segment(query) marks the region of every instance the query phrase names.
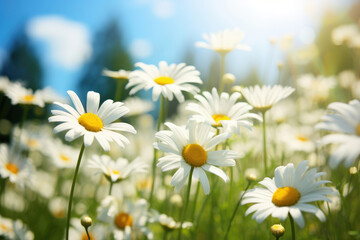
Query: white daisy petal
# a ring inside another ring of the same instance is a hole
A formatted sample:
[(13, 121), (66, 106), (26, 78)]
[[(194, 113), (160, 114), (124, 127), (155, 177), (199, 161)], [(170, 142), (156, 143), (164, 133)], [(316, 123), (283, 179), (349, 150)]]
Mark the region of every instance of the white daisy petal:
[(301, 212), (306, 212), (314, 214), (321, 221), (325, 221), (325, 215), (319, 208), (308, 203), (319, 201), (331, 201), (326, 195), (332, 195), (336, 193), (329, 187), (319, 187), (323, 184), (330, 182), (326, 180), (315, 180), (324, 175), (325, 174), (314, 169), (308, 170), (307, 163), (309, 161), (302, 161), (295, 169), (292, 163), (276, 168), (274, 179), (266, 178), (259, 183), (265, 187), (257, 187), (246, 192), (241, 203), (242, 205), (250, 203), (254, 203), (245, 213), (246, 215), (254, 213), (252, 218), (259, 222), (261, 222), (271, 214), (274, 218), (286, 219), (289, 212), (299, 227), (303, 228), (305, 225), (304, 218)]
[(198, 179), (199, 179), (205, 195), (209, 194), (210, 192), (210, 187), (208, 179), (206, 173), (200, 168), (194, 168), (194, 171), (193, 176)]
[(69, 105), (55, 102), (56, 104), (67, 111), (56, 110), (52, 110), (52, 115), (49, 119), (50, 122), (59, 122), (60, 124), (53, 129), (55, 133), (68, 130), (65, 136), (66, 141), (71, 141), (83, 135), (84, 135), (84, 143), (86, 147), (92, 145), (94, 137), (105, 151), (110, 151), (110, 144), (108, 143), (113, 141), (121, 147), (129, 143), (128, 139), (118, 132), (123, 132), (136, 133), (136, 131), (130, 124), (124, 123), (112, 123), (116, 120), (128, 112), (128, 109), (120, 102), (114, 102), (111, 100), (106, 100), (99, 108), (100, 96), (98, 93), (90, 91), (87, 95), (87, 110), (86, 115), (82, 104), (76, 94), (72, 91), (67, 91), (74, 104), (76, 110)]
[(78, 113), (81, 115), (85, 113), (85, 111), (81, 102), (79, 98), (76, 94), (75, 92), (71, 91), (67, 91), (67, 92), (69, 95)]

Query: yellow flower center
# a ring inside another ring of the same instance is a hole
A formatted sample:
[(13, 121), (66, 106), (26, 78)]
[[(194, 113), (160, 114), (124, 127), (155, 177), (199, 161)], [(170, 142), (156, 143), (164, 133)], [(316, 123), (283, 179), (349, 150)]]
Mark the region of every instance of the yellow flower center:
[(37, 140), (35, 139), (29, 139), (28, 141), (28, 145), (29, 147), (33, 147), (33, 148), (37, 147), (38, 143), (37, 145)]
[(116, 226), (117, 227), (122, 230), (124, 230), (126, 226), (130, 226), (131, 227), (133, 223), (133, 219), (132, 218), (129, 214), (122, 212), (120, 212), (120, 213), (116, 215), (114, 222)]
[(120, 172), (116, 170), (112, 170), (112, 173), (115, 174), (119, 174)]
[(9, 232), (11, 230), (5, 225), (0, 223), (0, 229), (6, 232)]
[(159, 77), (154, 79), (154, 83), (155, 82), (160, 85), (163, 85), (170, 84), (174, 83), (174, 79), (170, 77), (166, 76), (161, 76)]
[(90, 131), (95, 132), (101, 131), (103, 124), (102, 120), (95, 114), (91, 113), (85, 113), (80, 116), (78, 120), (79, 124), (83, 126), (86, 130)]
[(217, 124), (213, 124), (213, 126), (219, 126), (217, 127), (221, 126), (221, 123), (218, 121), (225, 120), (229, 120), (231, 119), (227, 116), (222, 114), (215, 114), (213, 115), (212, 116), (212, 117), (216, 123)]
[(283, 188), (278, 188), (274, 193), (272, 198), (272, 202), (277, 206), (279, 207), (286, 206), (291, 206), (297, 203), (300, 198), (300, 194), (297, 189), (296, 189), (292, 187), (281, 187)]
[(360, 136), (360, 124), (358, 124), (356, 130), (357, 135)]
[(302, 135), (299, 135), (295, 138), (298, 140), (302, 142), (306, 142), (310, 140), (306, 137)]
[(22, 97), (22, 100), (28, 103), (34, 102), (33, 101), (35, 98), (35, 96), (31, 94), (27, 95), (26, 95)]
[(13, 173), (13, 174), (17, 174), (19, 170), (16, 164), (12, 163), (6, 163), (5, 165), (6, 169)]
[(199, 167), (205, 164), (207, 160), (207, 153), (203, 147), (197, 144), (188, 144), (183, 148), (182, 155), (184, 159), (187, 163), (193, 167)]
[[(88, 240), (89, 239), (86, 232), (85, 231), (82, 235), (81, 240)], [(95, 239), (92, 233), (89, 232), (89, 234), (90, 240), (95, 240)]]
[(60, 159), (66, 162), (70, 161), (70, 158), (68, 156), (61, 154), (60, 155)]

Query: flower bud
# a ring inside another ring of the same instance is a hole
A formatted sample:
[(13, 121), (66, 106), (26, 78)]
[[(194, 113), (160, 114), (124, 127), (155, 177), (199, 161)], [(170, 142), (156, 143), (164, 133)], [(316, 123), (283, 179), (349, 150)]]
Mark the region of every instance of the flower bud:
[(231, 85), (235, 82), (235, 77), (234, 75), (230, 73), (227, 73), (223, 75), (222, 80), (224, 83), (224, 84)]
[(257, 169), (253, 168), (248, 168), (250, 169), (246, 169), (245, 172), (245, 177), (247, 181), (257, 181), (259, 177), (259, 171)]
[(82, 216), (81, 219), (81, 225), (86, 229), (92, 225), (92, 219), (88, 216)]
[(241, 92), (243, 88), (244, 87), (239, 86), (241, 85), (235, 85), (237, 86), (233, 86), (231, 89), (231, 92), (237, 92), (241, 93)]
[(357, 167), (354, 166), (350, 168), (349, 171), (351, 175), (353, 175), (357, 174), (358, 170)]
[(274, 237), (275, 236), (277, 238), (278, 238), (284, 235), (285, 231), (285, 228), (280, 224), (275, 224), (271, 226), (270, 229)]

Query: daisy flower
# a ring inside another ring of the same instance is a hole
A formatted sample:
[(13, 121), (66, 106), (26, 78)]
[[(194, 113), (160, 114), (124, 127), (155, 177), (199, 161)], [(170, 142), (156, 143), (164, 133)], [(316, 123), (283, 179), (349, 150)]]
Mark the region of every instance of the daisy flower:
[(254, 87), (249, 87), (243, 88), (241, 92), (246, 99), (249, 104), (253, 106), (256, 110), (262, 111), (266, 111), (268, 110), (275, 104), (281, 100), (287, 97), (295, 91), (295, 89), (291, 87), (284, 87), (279, 85), (269, 86), (265, 86), (259, 87), (261, 86), (257, 85)]
[(207, 41), (205, 42), (196, 42), (196, 46), (199, 47), (211, 49), (221, 54), (226, 54), (236, 49), (242, 50), (246, 50), (248, 51), (252, 49), (249, 46), (241, 44), (240, 43), (244, 37), (245, 34), (241, 31), (239, 29), (235, 28), (236, 29), (230, 30), (226, 29), (226, 30), (215, 33), (205, 34), (203, 34), (203, 38)]
[(185, 109), (194, 113), (193, 118), (200, 121), (205, 121), (215, 127), (223, 127), (225, 131), (231, 132), (239, 135), (240, 126), (251, 128), (252, 123), (249, 118), (257, 119), (261, 121), (261, 117), (259, 115), (252, 113), (248, 112), (253, 108), (248, 103), (242, 102), (237, 102), (241, 95), (240, 93), (236, 92), (230, 95), (228, 93), (224, 92), (219, 96), (216, 88), (213, 88), (210, 94), (208, 91), (203, 92), (203, 96), (201, 95), (196, 95), (195, 98), (200, 103), (189, 103)]
[(144, 234), (149, 239), (153, 239), (153, 234), (150, 229), (146, 228), (147, 221), (149, 217), (148, 208), (148, 202), (144, 199), (140, 199), (135, 202), (126, 202), (123, 204), (116, 198), (111, 196), (107, 196), (101, 203), (98, 209), (98, 216), (101, 216), (101, 220), (109, 223), (113, 232), (115, 240), (129, 240), (133, 239), (132, 236), (137, 236), (136, 239)]
[(66, 102), (67, 100), (62, 96), (58, 94), (55, 90), (50, 87), (44, 87), (46, 88), (37, 91), (37, 92), (41, 97), (45, 103), (51, 104), (56, 101), (62, 102)]
[(154, 109), (154, 105), (153, 102), (142, 100), (141, 98), (135, 97), (128, 97), (124, 102), (124, 103), (129, 109), (129, 114), (128, 112), (127, 116), (136, 116), (144, 114), (149, 112), (153, 110)]
[(326, 180), (320, 180), (316, 181), (316, 179), (324, 175), (324, 172), (317, 172), (316, 169), (312, 169), (308, 170), (307, 164), (308, 160), (303, 160), (294, 170), (294, 166), (291, 162), (285, 166), (280, 166), (275, 169), (275, 177), (271, 179), (267, 177), (259, 183), (265, 187), (259, 187), (249, 190), (245, 193), (242, 201), (242, 205), (250, 203), (254, 203), (245, 213), (246, 216), (254, 212), (252, 218), (261, 223), (270, 215), (275, 218), (278, 218), (284, 221), (287, 217), (289, 213), (300, 228), (304, 228), (305, 224), (302, 212), (307, 212), (312, 213), (323, 222), (325, 219), (325, 214), (316, 206), (309, 203), (316, 201), (331, 201), (326, 195), (331, 195), (335, 193), (328, 187), (320, 187), (320, 185), (331, 182)]
[(28, 240), (32, 240), (34, 239), (34, 235), (28, 228), (21, 220), (17, 220), (13, 222), (13, 227), (15, 234), (15, 239)]
[(164, 60), (159, 63), (159, 68), (153, 65), (148, 65), (140, 62), (134, 65), (142, 70), (136, 70), (130, 73), (129, 78), (129, 82), (126, 86), (127, 89), (132, 88), (130, 91), (130, 96), (142, 89), (148, 90), (153, 88), (152, 97), (154, 102), (158, 100), (160, 94), (171, 101), (174, 95), (179, 102), (183, 102), (184, 98), (182, 91), (188, 92), (194, 95), (199, 92), (199, 88), (193, 85), (194, 83), (201, 84), (203, 83), (199, 77), (200, 73), (196, 70), (194, 66), (186, 66), (185, 63), (175, 64), (168, 65)]
[(0, 237), (4, 237), (6, 239), (14, 239), (15, 232), (14, 231), (13, 227), (13, 223), (12, 219), (2, 217), (1, 215), (0, 217)]
[[(152, 213), (153, 215), (151, 219), (152, 222), (158, 222), (162, 228), (166, 231), (172, 231), (176, 229), (179, 229), (181, 224), (180, 222), (176, 222), (173, 218), (168, 216), (165, 214), (160, 214), (155, 210), (153, 210)], [(193, 226), (194, 225), (190, 222), (184, 222), (182, 225), (183, 228), (189, 228)]]
[(128, 79), (131, 72), (132, 71), (128, 71), (121, 69), (117, 71), (113, 71), (106, 69), (104, 69), (102, 73), (105, 76), (116, 79), (121, 79), (126, 80)]
[(1, 143), (0, 148), (0, 177), (3, 178), (8, 178), (10, 182), (19, 184), (20, 188), (24, 186), (24, 184), (29, 183), (30, 179), (30, 176), (33, 171), (33, 166), (29, 162), (27, 159), (22, 159), (21, 157), (10, 150), (7, 145)]
[(0, 238), (3, 239), (14, 239), (29, 240), (33, 240), (34, 238), (34, 234), (30, 231), (28, 230), (27, 226), (25, 226), (21, 220), (14, 220), (6, 218), (4, 218), (0, 216)]
[(130, 124), (118, 122), (113, 123), (115, 121), (124, 115), (130, 110), (120, 102), (114, 102), (111, 100), (106, 100), (99, 108), (100, 94), (92, 91), (89, 91), (87, 95), (87, 109), (86, 113), (83, 106), (77, 95), (72, 91), (67, 91), (76, 109), (68, 105), (57, 102), (53, 103), (61, 107), (66, 110), (53, 110), (51, 111), (54, 116), (49, 117), (49, 122), (60, 122), (60, 124), (53, 129), (55, 133), (67, 131), (65, 138), (67, 141), (71, 141), (81, 136), (84, 136), (84, 142), (85, 146), (90, 146), (95, 138), (105, 151), (110, 151), (110, 142), (116, 142), (119, 146), (124, 147), (124, 143), (127, 144), (129, 143), (128, 139), (118, 132), (129, 132), (135, 134), (136, 131)]
[[(81, 240), (84, 239), (88, 240), (88, 237), (85, 228), (82, 226), (81, 221), (79, 218), (72, 218), (71, 221), (70, 235), (70, 239), (77, 239)], [(105, 239), (106, 234), (105, 227), (100, 225), (101, 224), (94, 224), (96, 225), (92, 226), (88, 229), (90, 240)]]
[(60, 140), (54, 140), (47, 145), (47, 154), (53, 162), (58, 168), (71, 168), (75, 166), (77, 161), (78, 150), (68, 145), (63, 144)]
[(42, 124), (40, 125), (32, 123), (25, 123), (23, 128), (17, 127), (14, 128), (13, 134), (13, 138), (14, 144), (20, 144), (21, 149), (32, 151), (38, 151), (45, 154), (47, 149), (46, 146), (50, 139), (51, 133), (52, 135), (51, 129), (48, 125)]
[(7, 77), (3, 76), (0, 76), (0, 92), (4, 92), (8, 89), (7, 88), (11, 86), (12, 84)]
[(116, 161), (112, 160), (109, 156), (105, 155), (100, 156), (96, 155), (93, 155), (88, 164), (88, 168), (100, 169), (107, 179), (108, 179), (112, 182), (117, 182), (128, 178), (130, 174), (135, 173), (147, 173), (148, 164), (147, 164), (139, 158), (134, 159), (131, 163), (126, 159), (122, 158), (118, 158)]
[(25, 88), (19, 83), (15, 84), (13, 84), (9, 87), (6, 89), (5, 93), (11, 100), (11, 104), (14, 105), (20, 104), (27, 105), (36, 105), (40, 107), (44, 107), (44, 101), (39, 91), (34, 92), (32, 91), (34, 90)]
[(329, 113), (322, 117), (322, 122), (318, 123), (314, 128), (329, 131), (334, 133), (329, 134), (322, 138), (319, 142), (320, 145), (326, 145), (332, 143), (340, 145), (332, 152), (329, 163), (331, 168), (336, 168), (343, 160), (345, 166), (348, 167), (352, 166), (360, 153), (360, 148), (358, 147), (360, 143), (360, 100), (351, 100), (349, 104), (337, 102), (331, 103), (328, 107)]
[(164, 171), (169, 171), (174, 169), (178, 169), (171, 179), (170, 185), (175, 186), (175, 190), (178, 191), (183, 187), (192, 168), (193, 168), (193, 177), (199, 179), (205, 194), (209, 194), (210, 190), (209, 182), (205, 171), (210, 172), (220, 177), (226, 182), (230, 179), (225, 172), (216, 166), (235, 166), (235, 159), (237, 155), (234, 151), (226, 150), (213, 150), (215, 146), (223, 142), (233, 134), (229, 133), (223, 133), (216, 136), (212, 130), (211, 125), (193, 120), (189, 121), (187, 129), (175, 125), (169, 122), (164, 124), (171, 130), (166, 130), (158, 132), (155, 136), (159, 141), (153, 144), (155, 148), (167, 153), (164, 157), (160, 158), (157, 166), (161, 168)]

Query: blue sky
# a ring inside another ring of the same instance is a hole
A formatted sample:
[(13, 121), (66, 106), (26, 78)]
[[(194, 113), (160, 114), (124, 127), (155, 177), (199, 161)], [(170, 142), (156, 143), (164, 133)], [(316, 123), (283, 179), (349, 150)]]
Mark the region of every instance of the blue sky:
[[(202, 33), (216, 32), (224, 29), (237, 27), (246, 33), (244, 43), (250, 45), (254, 51), (248, 52), (233, 52), (229, 54), (227, 61), (227, 70), (238, 76), (247, 73), (254, 64), (261, 70), (269, 65), (266, 58), (270, 50), (269, 38), (275, 36), (294, 35), (295, 43), (304, 44), (316, 34), (322, 14), (329, 9), (344, 9), (353, 1), (349, 0), (338, 1), (334, 0), (320, 0), (316, 1), (304, 0), (173, 0), (108, 0), (104, 1), (94, 0), (79, 1), (59, 0), (44, 1), (38, 0), (0, 0), (0, 51), (5, 54), (11, 43), (12, 38), (20, 26), (27, 23), (36, 17), (53, 16), (58, 16), (75, 23), (82, 25), (88, 32), (90, 42), (92, 37), (111, 17), (117, 19), (123, 34), (125, 45), (136, 61), (142, 61), (146, 63), (156, 64), (161, 60), (178, 63), (183, 59), (188, 49), (194, 52), (197, 67), (201, 72), (207, 70), (211, 58), (215, 56), (212, 52), (205, 49), (195, 49), (194, 42), (202, 40)], [(49, 56), (49, 43), (34, 39), (45, 68), (45, 82), (62, 93), (74, 87), (80, 73), (81, 64), (74, 68), (64, 67)], [(144, 47), (142, 56), (131, 49)], [(276, 55), (275, 59), (281, 59), (281, 55)]]

